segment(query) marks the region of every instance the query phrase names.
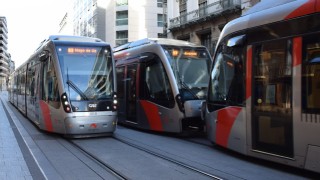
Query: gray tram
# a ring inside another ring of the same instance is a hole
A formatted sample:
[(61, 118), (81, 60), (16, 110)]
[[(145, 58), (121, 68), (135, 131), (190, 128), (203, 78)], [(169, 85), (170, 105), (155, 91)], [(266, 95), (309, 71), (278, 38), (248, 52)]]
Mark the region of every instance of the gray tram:
[(118, 93), (119, 107), (118, 114), (119, 122), (124, 124), (143, 129), (161, 132), (181, 133), (191, 131), (202, 131), (204, 123), (200, 117), (200, 112), (201, 104), (206, 98), (210, 67), (212, 63), (212, 60), (209, 53), (205, 47), (178, 40), (157, 38), (157, 39), (147, 38), (125, 44), (114, 49), (114, 54), (116, 62)]
[(117, 120), (116, 75), (113, 54), (110, 45), (96, 38), (92, 38), (75, 36), (50, 36), (47, 40), (43, 41), (38, 49), (30, 57), (27, 61), (13, 72), (10, 78), (9, 101), (27, 117), (41, 129), (49, 132), (53, 132), (73, 137), (82, 137), (106, 135), (110, 135), (115, 131)]
[(214, 57), (215, 63), (211, 72), (207, 101), (203, 107), (203, 116), (206, 122), (208, 138), (214, 143), (224, 147), (246, 155), (268, 160), (314, 171), (320, 173), (320, 140), (319, 136), (320, 124), (320, 12), (320, 0), (269, 0), (262, 1), (253, 7), (243, 16), (228, 23), (224, 28), (219, 39)]

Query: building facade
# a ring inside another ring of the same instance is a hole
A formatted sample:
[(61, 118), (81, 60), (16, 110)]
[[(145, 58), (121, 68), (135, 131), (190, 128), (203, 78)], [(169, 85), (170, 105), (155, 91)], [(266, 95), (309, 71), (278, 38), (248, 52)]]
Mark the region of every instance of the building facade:
[(11, 57), (9, 53), (8, 52), (8, 33), (6, 17), (1, 17), (0, 15), (0, 86), (1, 90), (6, 86), (7, 78), (9, 77), (11, 64)]
[(249, 8), (260, 0), (177, 0), (175, 1), (166, 1), (167, 12), (168, 16), (166, 30), (168, 38), (184, 40), (198, 44), (205, 45), (212, 54), (213, 54), (215, 46), (219, 37), (220, 33), (225, 25), (230, 21), (241, 16), (244, 10)]
[(109, 43), (113, 46), (118, 46), (131, 41), (149, 37), (149, 38), (162, 37), (164, 30), (164, 24), (166, 17), (163, 8), (163, 0), (74, 0), (73, 11), (73, 34), (76, 35), (86, 36), (99, 38)]

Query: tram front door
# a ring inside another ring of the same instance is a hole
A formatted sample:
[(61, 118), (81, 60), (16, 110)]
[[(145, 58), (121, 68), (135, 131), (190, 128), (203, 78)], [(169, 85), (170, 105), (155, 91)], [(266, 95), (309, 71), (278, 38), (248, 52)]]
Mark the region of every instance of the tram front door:
[(127, 65), (127, 69), (126, 88), (126, 119), (131, 122), (137, 122), (136, 113), (136, 102), (137, 98), (136, 89), (136, 80), (137, 64)]
[(253, 68), (252, 110), (252, 148), (256, 151), (287, 157), (293, 157), (293, 141), (292, 92), (292, 56), (289, 54), (290, 44), (287, 40), (281, 40), (279, 41), (266, 43), (254, 47)]

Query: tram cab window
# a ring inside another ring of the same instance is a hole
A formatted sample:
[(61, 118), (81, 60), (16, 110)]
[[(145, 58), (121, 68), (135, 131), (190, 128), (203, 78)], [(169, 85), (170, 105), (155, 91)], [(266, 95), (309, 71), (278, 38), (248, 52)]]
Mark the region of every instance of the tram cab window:
[(145, 65), (144, 81), (144, 97), (154, 102), (164, 106), (167, 107), (172, 108), (174, 105), (174, 99), (173, 94), (168, 77), (159, 57), (157, 55), (153, 54), (149, 53), (151, 54), (148, 54), (148, 58), (149, 58)]
[(244, 91), (244, 80), (245, 74), (243, 56), (244, 52), (242, 47), (229, 47), (222, 45), (217, 51), (214, 61), (215, 63), (211, 72), (211, 79), (209, 87), (209, 101), (216, 104), (233, 105), (244, 105), (244, 98), (245, 100)]
[(42, 95), (42, 99), (49, 103), (52, 106), (56, 108), (59, 108), (60, 106), (60, 98), (59, 94), (58, 85), (56, 74), (53, 64), (51, 60), (51, 58), (50, 56), (48, 60), (44, 62), (43, 67), (43, 83), (42, 87), (43, 87)]
[(304, 112), (307, 113), (315, 113), (319, 114), (320, 106), (320, 38), (315, 38), (318, 36), (310, 36), (312, 37), (307, 37), (303, 39), (303, 51), (302, 74), (302, 107)]

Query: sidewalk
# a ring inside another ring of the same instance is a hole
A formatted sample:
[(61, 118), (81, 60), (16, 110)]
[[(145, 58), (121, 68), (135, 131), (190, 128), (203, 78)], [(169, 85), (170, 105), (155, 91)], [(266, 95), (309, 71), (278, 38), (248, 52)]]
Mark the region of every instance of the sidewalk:
[[(5, 110), (4, 104), (8, 102), (7, 96), (7, 92), (3, 90), (0, 94), (1, 103), (0, 101), (0, 179), (6, 180), (10, 180), (21, 179), (29, 180), (33, 179), (23, 155), (16, 136), (21, 136), (15, 124), (8, 115)], [(25, 142), (20, 142), (23, 143)]]

